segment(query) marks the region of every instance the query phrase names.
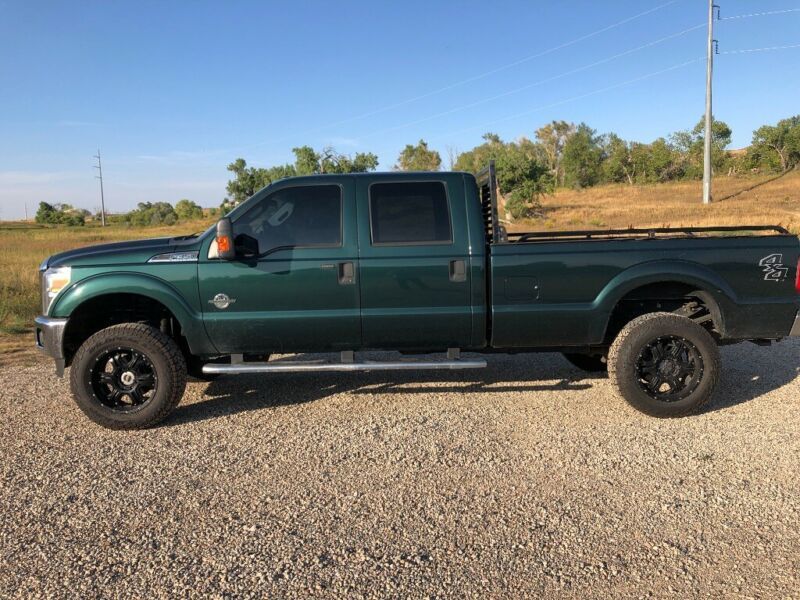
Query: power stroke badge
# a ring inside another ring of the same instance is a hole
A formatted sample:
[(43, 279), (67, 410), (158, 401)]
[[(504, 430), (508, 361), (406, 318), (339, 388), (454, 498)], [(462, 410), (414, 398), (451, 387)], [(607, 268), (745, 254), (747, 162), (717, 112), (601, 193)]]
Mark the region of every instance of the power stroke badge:
[(762, 269), (764, 273), (764, 281), (774, 281), (778, 282), (786, 280), (789, 273), (789, 269), (783, 262), (783, 254), (771, 254), (761, 259), (758, 264)]
[(217, 308), (221, 310), (228, 308), (232, 304), (236, 302), (236, 299), (230, 298), (224, 293), (219, 293), (214, 296), (214, 298), (208, 302), (212, 304)]

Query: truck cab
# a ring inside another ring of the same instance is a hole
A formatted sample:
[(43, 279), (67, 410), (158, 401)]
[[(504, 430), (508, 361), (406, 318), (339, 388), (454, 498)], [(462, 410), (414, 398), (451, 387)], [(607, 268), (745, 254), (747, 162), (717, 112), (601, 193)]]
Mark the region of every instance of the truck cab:
[(475, 177), (464, 173), (421, 173), (413, 175), (389, 173), (378, 175), (338, 175), (292, 178), (266, 189), (230, 214), (235, 260), (219, 260), (215, 237), (209, 236), (199, 248), (198, 283), (204, 322), (211, 342), (220, 353), (269, 353), (353, 350), (367, 348), (387, 348), (407, 350), (442, 350), (452, 347), (469, 349), (484, 347), (485, 281), (485, 246), (480, 222), (470, 223), (469, 201), (474, 202)]

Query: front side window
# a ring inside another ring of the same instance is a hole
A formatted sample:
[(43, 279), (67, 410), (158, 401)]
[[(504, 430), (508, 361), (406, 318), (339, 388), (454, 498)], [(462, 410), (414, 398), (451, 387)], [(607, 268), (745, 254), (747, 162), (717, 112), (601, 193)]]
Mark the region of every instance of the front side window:
[(412, 244), (443, 244), (452, 242), (452, 234), (447, 196), (444, 184), (440, 182), (398, 182), (394, 183), (378, 183), (370, 186), (370, 212), (372, 240), (373, 244), (393, 245)]
[(340, 185), (312, 185), (286, 188), (275, 192), (260, 201), (237, 220), (234, 227), (237, 240), (244, 235), (257, 240), (260, 254), (282, 247), (293, 247), (324, 246), (333, 247), (342, 245), (342, 197)]

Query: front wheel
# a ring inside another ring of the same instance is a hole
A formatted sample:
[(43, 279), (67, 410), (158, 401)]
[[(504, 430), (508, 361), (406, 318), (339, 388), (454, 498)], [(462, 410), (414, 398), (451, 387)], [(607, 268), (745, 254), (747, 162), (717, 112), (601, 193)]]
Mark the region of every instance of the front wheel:
[(697, 412), (711, 396), (718, 381), (720, 366), (719, 350), (713, 337), (701, 326), (685, 317), (663, 312), (644, 315), (629, 322), (621, 331), (610, 348), (608, 359), (609, 375), (623, 398), (640, 411), (655, 417), (678, 417)]
[(164, 419), (178, 404), (185, 390), (187, 373), (185, 360), (177, 344), (157, 328), (137, 323), (125, 323), (106, 328), (89, 337), (77, 351), (71, 366), (70, 383), (73, 396), (80, 409), (94, 422), (111, 429), (139, 429), (149, 427)]

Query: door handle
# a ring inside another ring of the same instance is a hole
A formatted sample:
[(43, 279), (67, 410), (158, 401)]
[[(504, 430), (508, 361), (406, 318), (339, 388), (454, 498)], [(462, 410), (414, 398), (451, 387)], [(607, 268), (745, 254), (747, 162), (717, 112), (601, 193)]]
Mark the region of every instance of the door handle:
[(340, 285), (353, 285), (355, 282), (355, 277), (354, 262), (340, 262), (338, 265), (338, 280)]
[(449, 261), (449, 278), (451, 282), (462, 282), (466, 281), (466, 261), (459, 259)]

